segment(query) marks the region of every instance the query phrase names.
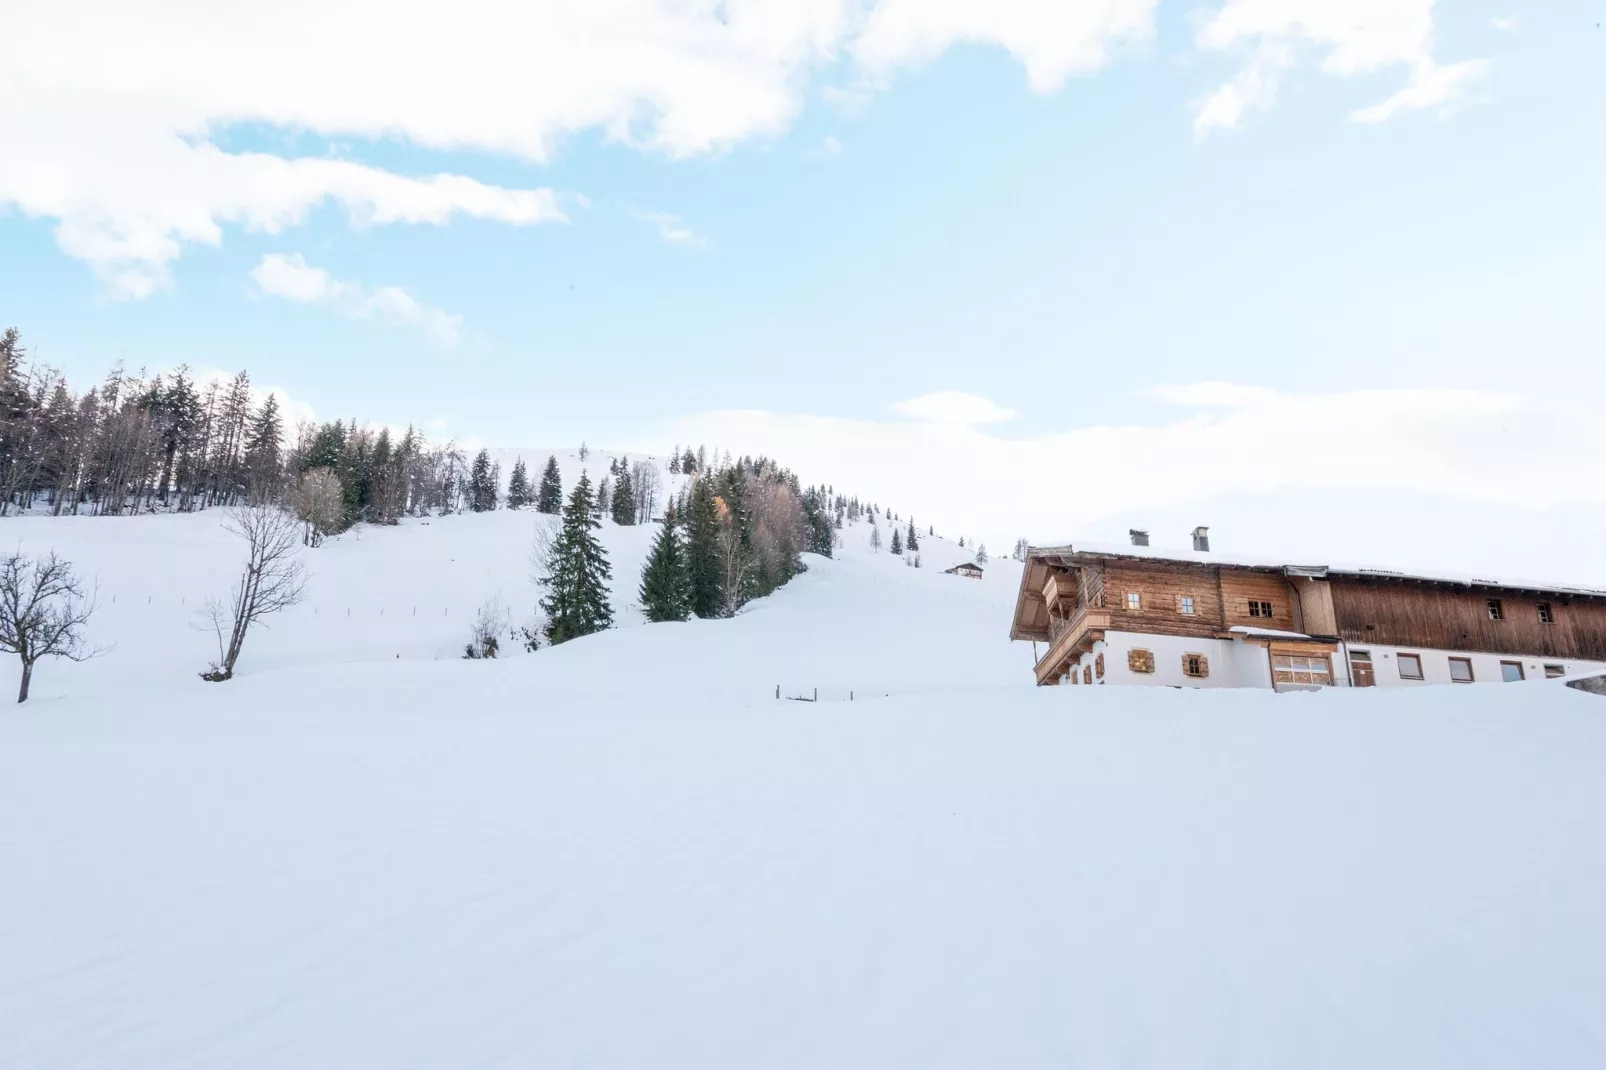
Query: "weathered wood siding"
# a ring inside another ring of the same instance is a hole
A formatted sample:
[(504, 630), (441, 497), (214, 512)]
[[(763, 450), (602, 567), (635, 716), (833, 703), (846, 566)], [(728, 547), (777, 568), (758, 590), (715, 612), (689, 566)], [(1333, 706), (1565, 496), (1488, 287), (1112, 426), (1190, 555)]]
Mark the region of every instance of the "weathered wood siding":
[[(1566, 599), (1516, 591), (1448, 589), (1422, 585), (1333, 578), (1331, 585), (1339, 632), (1349, 643), (1411, 649), (1416, 647), (1477, 652), (1606, 661), (1606, 600)], [(1501, 598), (1505, 620), (1489, 619), (1487, 598)], [(1541, 623), (1537, 606), (1548, 601), (1554, 623)]]
[[(1185, 636), (1211, 637), (1235, 625), (1245, 625), (1288, 631), (1295, 631), (1294, 598), (1289, 582), (1279, 573), (1266, 573), (1234, 568), (1178, 563), (1119, 560), (1106, 563), (1106, 604), (1111, 612), (1113, 629)], [(1272, 617), (1250, 617), (1249, 601), (1271, 602)], [(1140, 609), (1128, 609), (1128, 592), (1140, 594)], [(1194, 614), (1182, 612), (1183, 597), (1193, 598)]]
[[(1246, 626), (1287, 631), (1305, 631), (1299, 624), (1295, 612), (1297, 597), (1287, 578), (1280, 573), (1271, 573), (1224, 567), (1221, 569), (1223, 597), (1226, 609), (1226, 627)], [(1249, 604), (1251, 600), (1271, 603), (1273, 612), (1271, 618), (1251, 616)]]

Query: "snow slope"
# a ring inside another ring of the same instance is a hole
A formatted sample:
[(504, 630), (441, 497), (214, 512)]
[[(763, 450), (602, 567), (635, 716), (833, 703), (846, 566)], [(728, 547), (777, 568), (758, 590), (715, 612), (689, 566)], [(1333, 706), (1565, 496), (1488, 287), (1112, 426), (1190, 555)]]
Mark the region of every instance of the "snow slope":
[[(786, 619), (772, 623), (763, 601), (747, 607), (745, 627), (719, 629), (718, 622), (694, 622), (657, 637), (664, 648), (685, 647), (674, 659), (683, 664), (714, 630), (723, 638), (706, 653), (711, 662), (739, 658), (767, 688), (888, 689), (951, 683), (1018, 683), (1030, 650), (1006, 642), (1008, 614), (1019, 578), (1018, 564), (998, 561), (982, 582), (941, 575), (936, 571), (971, 554), (939, 539), (926, 539), (922, 570), (906, 567), (902, 558), (868, 549), (869, 524), (849, 525), (841, 561), (808, 557), (810, 571), (791, 584)], [(311, 576), (305, 601), (250, 634), (238, 671), (244, 674), (311, 664), (460, 658), (477, 608), (491, 596), (502, 599), (515, 626), (533, 620), (538, 597), (530, 556), (537, 526), (556, 530), (557, 517), (502, 511), (404, 521), (395, 527), (360, 526), (304, 554)], [(197, 628), (196, 608), (207, 596), (228, 594), (242, 559), (238, 540), (223, 529), (223, 510), (191, 514), (130, 517), (8, 518), (5, 529), (27, 554), (54, 549), (100, 587), (100, 606), (89, 631), (91, 642), (109, 648), (105, 656), (83, 664), (47, 660), (35, 670), (32, 701), (177, 683), (185, 685), (215, 656), (212, 634)], [(625, 628), (645, 625), (636, 603), (640, 572), (658, 530), (656, 524), (620, 527), (605, 519), (600, 536), (611, 560), (616, 623)], [(979, 652), (953, 665), (925, 666), (918, 633), (937, 626), (955, 632), (954, 641)], [(806, 616), (816, 640), (803, 648), (786, 640), (787, 629)], [(882, 638), (877, 646), (863, 646), (856, 632), (834, 627), (843, 614)], [(911, 620), (899, 591), (919, 590), (924, 619)], [(16, 666), (0, 659), (0, 686), (15, 686)]]
[[(142, 1070), (393, 1067), (780, 1068), (1213, 1067), (1590, 1068), (1606, 1064), (1606, 861), (1597, 827), (1606, 802), (1606, 701), (1550, 684), (1300, 694), (1030, 686), (1030, 649), (1005, 640), (1017, 566), (999, 563), (978, 583), (935, 571), (966, 552), (928, 540), (921, 571), (867, 549), (865, 526), (849, 529), (844, 551), (733, 620), (628, 627), (494, 663), (393, 657), (335, 628), (320, 633), (334, 653), (288, 644), (228, 685), (204, 685), (177, 670), (101, 678), (45, 667), (58, 692), (0, 716), (0, 1067)], [(404, 589), (449, 581), (421, 573), (430, 553), (451, 548), (465, 559), (523, 546), (529, 518), (486, 516), (364, 534), (364, 553), (318, 565), (328, 583)], [(818, 685), (823, 702), (775, 700)]]

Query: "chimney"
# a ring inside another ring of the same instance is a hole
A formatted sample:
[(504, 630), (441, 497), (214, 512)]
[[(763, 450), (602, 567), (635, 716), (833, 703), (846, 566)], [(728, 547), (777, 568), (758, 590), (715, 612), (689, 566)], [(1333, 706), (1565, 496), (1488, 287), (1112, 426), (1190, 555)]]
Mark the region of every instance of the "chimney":
[(1200, 526), (1194, 529), (1192, 533), (1193, 545), (1194, 552), (1209, 552), (1210, 549), (1208, 535), (1208, 527)]
[(1129, 534), (1132, 546), (1150, 546), (1148, 530), (1129, 529)]

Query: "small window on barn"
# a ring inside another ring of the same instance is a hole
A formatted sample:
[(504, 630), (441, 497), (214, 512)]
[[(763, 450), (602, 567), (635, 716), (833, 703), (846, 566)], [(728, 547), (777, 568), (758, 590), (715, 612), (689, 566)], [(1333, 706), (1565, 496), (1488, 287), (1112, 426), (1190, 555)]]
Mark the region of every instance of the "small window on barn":
[(1550, 624), (1554, 623), (1554, 616), (1551, 604), (1546, 602), (1537, 603), (1538, 620), (1543, 624)]
[(1208, 660), (1203, 654), (1183, 654), (1183, 670), (1185, 675), (1191, 678), (1208, 678)]
[(1491, 598), (1486, 600), (1486, 605), (1489, 619), (1493, 621), (1499, 621), (1504, 619), (1503, 605), (1501, 599)]
[(1138, 592), (1126, 592), (1126, 609), (1130, 611), (1137, 611), (1141, 609), (1141, 594)]
[(1193, 596), (1189, 595), (1183, 595), (1180, 599), (1180, 612), (1185, 615), (1193, 615), (1195, 612), (1195, 601)]
[(1551, 663), (1544, 665), (1544, 673), (1546, 678), (1558, 678), (1566, 675), (1565, 665)]
[(1269, 601), (1250, 600), (1248, 604), (1249, 608), (1249, 615), (1252, 617), (1258, 617), (1269, 618), (1273, 616), (1273, 604)]
[(1155, 662), (1153, 652), (1147, 649), (1135, 648), (1128, 651), (1128, 664), (1130, 672), (1147, 674), (1155, 672)]
[(1398, 670), (1401, 678), (1407, 680), (1423, 680), (1424, 678), (1420, 655), (1408, 653), (1399, 653), (1397, 659)]
[(1450, 657), (1449, 662), (1450, 675), (1452, 682), (1461, 683), (1473, 683), (1475, 679), (1471, 659), (1463, 657)]
[(1502, 682), (1519, 682), (1525, 679), (1523, 668), (1521, 662), (1501, 661), (1501, 668)]

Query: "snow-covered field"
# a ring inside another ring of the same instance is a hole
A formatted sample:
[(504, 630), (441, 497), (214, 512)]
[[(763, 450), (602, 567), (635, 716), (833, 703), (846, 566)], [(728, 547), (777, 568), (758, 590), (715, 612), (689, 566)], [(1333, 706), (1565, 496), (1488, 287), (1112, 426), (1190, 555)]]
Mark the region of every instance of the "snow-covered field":
[[(313, 552), (314, 600), (249, 643), (236, 681), (207, 686), (193, 676), (208, 654), (183, 605), (227, 575), (233, 552), (206, 517), (18, 521), (25, 548), (53, 544), (103, 579), (145, 563), (95, 622), (116, 650), (96, 664), (40, 666), (31, 703), (0, 714), (0, 1068), (526, 1068), (1597, 1067), (1606, 1064), (1606, 701), (1552, 684), (1293, 694), (1031, 686), (1031, 648), (1005, 640), (1019, 566), (997, 562), (979, 582), (939, 574), (969, 552), (927, 539), (921, 571), (869, 550), (860, 524), (842, 552), (730, 621), (627, 626), (550, 650), (487, 663), (458, 660), (472, 608), (494, 591), (527, 610), (531, 515), (502, 513), (360, 532)], [(620, 607), (627, 609), (652, 530), (606, 527)]]

